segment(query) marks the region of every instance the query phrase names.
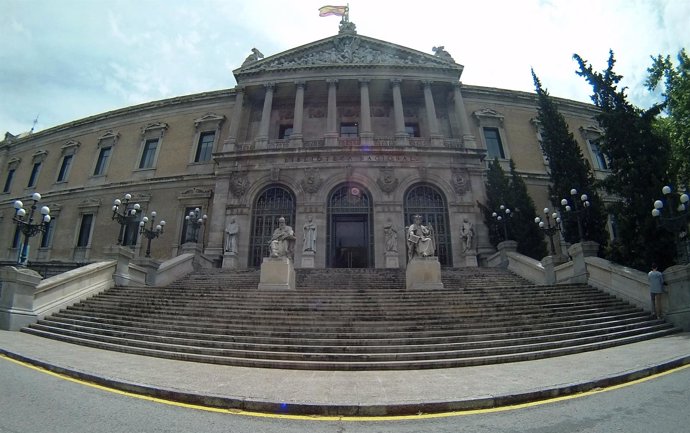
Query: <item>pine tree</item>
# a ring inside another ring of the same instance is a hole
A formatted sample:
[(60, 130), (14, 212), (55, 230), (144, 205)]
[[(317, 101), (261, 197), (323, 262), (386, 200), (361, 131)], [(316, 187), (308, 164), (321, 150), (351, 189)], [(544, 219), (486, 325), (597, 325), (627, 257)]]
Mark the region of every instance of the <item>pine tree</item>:
[(561, 205), (561, 200), (565, 198), (571, 199), (570, 190), (575, 188), (579, 194), (587, 193), (590, 205), (583, 218), (583, 235), (586, 240), (597, 241), (602, 247), (606, 245), (608, 239), (606, 231), (606, 217), (601, 199), (595, 187), (596, 183), (589, 162), (585, 159), (579, 146), (568, 126), (563, 115), (559, 112), (555, 102), (550, 96), (547, 90), (543, 88), (540, 81), (532, 69), (532, 74), (538, 98), (538, 119), (540, 124), (543, 149), (549, 164), (551, 184), (549, 188), (549, 195), (553, 210), (561, 208), (565, 241), (572, 244), (579, 241), (579, 231), (576, 218), (569, 217)]
[(578, 74), (586, 79), (593, 88), (592, 102), (601, 110), (596, 119), (605, 132), (600, 144), (602, 151), (608, 159), (611, 173), (602, 183), (606, 190), (620, 199), (611, 209), (616, 217), (618, 236), (612, 246), (611, 257), (614, 261), (642, 270), (648, 268), (652, 262), (656, 262), (662, 267), (672, 264), (674, 252), (673, 240), (670, 235), (658, 229), (651, 213), (654, 201), (659, 198), (662, 186), (669, 182), (668, 170), (670, 158), (670, 143), (667, 136), (661, 135), (653, 126), (655, 118), (660, 112), (660, 106), (656, 105), (644, 111), (629, 103), (624, 89), (617, 89), (622, 77), (614, 72), (615, 58), (611, 50), (606, 70), (596, 73), (588, 63), (576, 54), (574, 58), (579, 64)]

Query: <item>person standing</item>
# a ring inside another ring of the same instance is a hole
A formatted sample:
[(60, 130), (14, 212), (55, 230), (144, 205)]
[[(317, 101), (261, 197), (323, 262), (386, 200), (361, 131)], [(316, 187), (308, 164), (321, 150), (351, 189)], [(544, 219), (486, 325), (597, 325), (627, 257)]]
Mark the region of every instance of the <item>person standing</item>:
[(650, 289), (651, 301), (652, 312), (655, 318), (661, 318), (662, 314), (661, 303), (661, 294), (664, 293), (664, 283), (663, 274), (657, 270), (657, 266), (655, 262), (652, 266), (652, 270), (648, 274), (649, 285)]

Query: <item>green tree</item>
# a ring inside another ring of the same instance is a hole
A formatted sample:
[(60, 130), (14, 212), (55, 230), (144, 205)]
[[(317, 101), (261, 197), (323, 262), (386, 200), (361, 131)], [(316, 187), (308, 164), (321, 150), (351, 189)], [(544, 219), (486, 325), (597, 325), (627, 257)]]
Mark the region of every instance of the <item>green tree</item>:
[(647, 269), (654, 260), (663, 267), (672, 263), (674, 250), (672, 236), (658, 229), (651, 213), (654, 200), (659, 198), (662, 186), (668, 182), (667, 172), (670, 155), (670, 141), (654, 127), (654, 121), (662, 109), (657, 105), (643, 111), (629, 103), (624, 88), (619, 90), (618, 85), (622, 77), (614, 72), (615, 58), (611, 50), (607, 67), (603, 72), (597, 72), (584, 60), (575, 53), (574, 58), (580, 67), (577, 74), (585, 78), (593, 89), (592, 101), (601, 110), (597, 117), (598, 123), (606, 131), (600, 142), (601, 149), (608, 159), (611, 173), (602, 183), (605, 189), (620, 200), (609, 208), (615, 216), (618, 230), (617, 237), (611, 248), (611, 260), (639, 269)]
[(489, 164), (486, 187), (487, 193), (487, 205), (479, 205), (484, 215), (486, 225), (491, 228), (490, 233), (490, 241), (495, 247), (503, 238), (503, 225), (496, 225), (496, 219), (492, 217), (493, 212), (501, 214), (502, 218), (506, 218), (505, 212), (500, 209), (501, 204), (511, 211), (506, 224), (509, 239), (517, 241), (518, 245), (518, 252), (538, 260), (547, 255), (546, 246), (543, 235), (534, 221), (536, 214), (533, 200), (529, 195), (524, 181), (515, 169), (515, 163), (510, 159), (510, 176), (507, 176), (497, 159)]
[[(606, 231), (606, 217), (603, 204), (595, 186), (596, 184), (590, 165), (584, 157), (580, 148), (555, 102), (544, 87), (532, 69), (532, 74), (538, 98), (538, 120), (540, 125), (543, 150), (548, 161), (549, 166), (551, 183), (549, 187), (549, 196), (553, 209), (561, 208), (561, 199), (566, 198), (571, 199), (570, 190), (576, 188), (580, 194), (587, 193), (591, 205), (588, 209), (583, 220), (583, 234), (586, 240), (592, 240), (598, 242), (602, 247), (606, 245), (608, 238)], [(575, 243), (579, 241), (579, 232), (576, 218), (569, 218), (566, 212), (562, 211), (564, 234), (565, 240), (569, 243)]]
[(658, 126), (662, 133), (668, 133), (671, 139), (672, 152), (671, 157), (671, 173), (672, 179), (677, 187), (690, 188), (690, 140), (690, 58), (684, 49), (677, 54), (678, 65), (674, 66), (670, 56), (663, 57), (659, 55), (653, 59), (653, 65), (647, 70), (649, 75), (645, 84), (650, 91), (662, 86), (663, 107), (668, 116), (659, 120)]

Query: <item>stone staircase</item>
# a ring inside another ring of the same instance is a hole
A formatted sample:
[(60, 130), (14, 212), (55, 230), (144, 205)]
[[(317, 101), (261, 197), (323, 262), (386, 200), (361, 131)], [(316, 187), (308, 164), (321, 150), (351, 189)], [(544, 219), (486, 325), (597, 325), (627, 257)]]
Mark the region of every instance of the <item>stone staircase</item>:
[(258, 291), (259, 272), (254, 270), (239, 271), (207, 270), (194, 273), (164, 288), (144, 287), (117, 287), (46, 318), (22, 330), (31, 334), (104, 349), (182, 360), (242, 366), (300, 369), (356, 370), (413, 369), (457, 367), (519, 361), (557, 356), (604, 348), (667, 335), (680, 331), (664, 321), (650, 319), (648, 314), (609, 295), (585, 285), (535, 286), (503, 269), (477, 268), (460, 268), (443, 270), (444, 289), (405, 291), (404, 271), (377, 269), (344, 270), (340, 269), (297, 270), (297, 291)]

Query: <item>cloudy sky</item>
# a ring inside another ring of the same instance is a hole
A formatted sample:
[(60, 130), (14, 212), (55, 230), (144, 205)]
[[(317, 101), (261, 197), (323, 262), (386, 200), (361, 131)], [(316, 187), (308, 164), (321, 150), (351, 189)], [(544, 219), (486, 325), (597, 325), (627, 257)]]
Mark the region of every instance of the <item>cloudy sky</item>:
[[(38, 116), (35, 132), (102, 112), (158, 99), (234, 87), (233, 69), (239, 67), (254, 46), (267, 56), (337, 34), (339, 17), (318, 17), (318, 7), (328, 4), (348, 4), (327, 0), (0, 0), (0, 134), (27, 131)], [(534, 92), (530, 70), (533, 66), (545, 87), (555, 96), (590, 102), (591, 88), (575, 72), (577, 66), (571, 56), (576, 52), (600, 70), (605, 68), (610, 48), (617, 58), (616, 72), (623, 75), (632, 102), (645, 108), (655, 100), (642, 86), (652, 54), (676, 54), (682, 48), (690, 49), (690, 0), (396, 0), (349, 0), (350, 18), (360, 34), (402, 45), (431, 54), (434, 46), (442, 45), (464, 68), (462, 81), (468, 84)]]

